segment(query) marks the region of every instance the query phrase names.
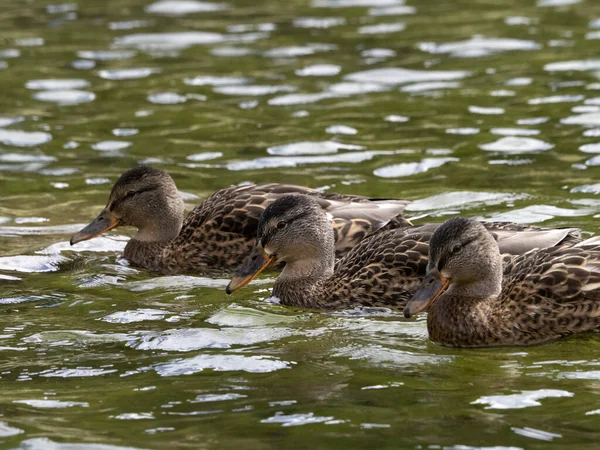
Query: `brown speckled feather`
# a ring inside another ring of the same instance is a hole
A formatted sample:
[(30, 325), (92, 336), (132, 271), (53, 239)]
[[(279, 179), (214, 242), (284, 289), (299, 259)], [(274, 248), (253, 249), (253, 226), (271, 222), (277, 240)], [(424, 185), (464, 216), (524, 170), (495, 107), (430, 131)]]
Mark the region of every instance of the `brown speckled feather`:
[(478, 303), (477, 308), (469, 308), (470, 301), (454, 299), (453, 305), (434, 304), (430, 313), (432, 320), (428, 326), (431, 339), (443, 345), (458, 347), (470, 347), (537, 344), (573, 334), (600, 330), (600, 246), (595, 245), (591, 247), (577, 247), (536, 250), (516, 257), (504, 267), (504, 275), (500, 297), (494, 301)]
[[(282, 298), (282, 303), (293, 306), (312, 308), (336, 309), (357, 306), (403, 308), (410, 297), (417, 289), (425, 274), (427, 266), (429, 249), (429, 241), (433, 233), (441, 224), (427, 224), (408, 228), (380, 231), (361, 241), (336, 263), (333, 276), (323, 281), (317, 292), (317, 296), (308, 297), (305, 292), (297, 292), (285, 289), (285, 284), (273, 294)], [(551, 232), (547, 245), (571, 245), (581, 241), (576, 229), (556, 230), (506, 222), (481, 222), (497, 239), (501, 252), (513, 250), (512, 240), (516, 230), (523, 242), (521, 247), (526, 251), (531, 250), (533, 243), (528, 238), (528, 233), (533, 232), (537, 237), (539, 232)], [(508, 265), (516, 256), (506, 254), (504, 259)], [(555, 242), (557, 230), (564, 239)], [(504, 249), (504, 238), (511, 240), (510, 244)], [(511, 232), (504, 235), (505, 230)]]
[[(340, 255), (349, 249), (366, 236), (382, 227), (391, 228), (410, 226), (410, 223), (399, 215), (408, 202), (399, 200), (379, 200), (358, 196), (322, 192), (299, 186), (280, 184), (263, 184), (232, 187), (215, 192), (187, 215), (179, 235), (162, 250), (159, 257), (150, 264), (135, 262), (141, 265), (165, 273), (221, 273), (236, 268), (250, 251), (254, 243), (259, 219), (266, 206), (284, 194), (299, 193), (317, 198), (323, 209), (332, 214), (336, 227), (337, 249)], [(387, 204), (389, 209), (381, 209), (376, 206), (378, 202)], [(356, 219), (350, 216), (354, 215), (361, 217)], [(151, 257), (147, 255), (146, 262)]]

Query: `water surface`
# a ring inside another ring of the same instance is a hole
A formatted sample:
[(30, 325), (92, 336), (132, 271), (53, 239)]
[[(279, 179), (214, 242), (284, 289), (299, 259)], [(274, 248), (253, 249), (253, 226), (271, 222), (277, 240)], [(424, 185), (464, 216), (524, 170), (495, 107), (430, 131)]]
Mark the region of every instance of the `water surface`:
[(592, 234), (598, 233), (600, 142), (600, 4), (592, 0), (489, 1), (387, 0), (200, 1), (196, 0), (76, 0), (69, 2), (3, 0), (0, 18), (0, 77), (4, 94), (0, 98), (0, 302), (2, 310), (0, 439), (4, 448), (74, 450), (238, 448), (584, 449), (597, 447), (600, 409), (600, 340), (591, 335), (535, 347), (468, 351), (441, 348), (428, 341), (424, 317), (412, 322), (391, 311), (306, 312), (265, 301), (272, 280), (266, 279), (230, 298), (223, 291), (228, 280), (186, 276), (160, 278), (129, 266), (119, 257), (130, 233), (126, 229), (70, 248), (68, 237), (102, 210), (115, 177), (136, 163), (150, 163), (172, 173), (190, 208), (216, 189), (243, 182), (291, 182), (325, 190), (414, 199), (408, 214), (424, 222), (456, 215), (582, 228)]

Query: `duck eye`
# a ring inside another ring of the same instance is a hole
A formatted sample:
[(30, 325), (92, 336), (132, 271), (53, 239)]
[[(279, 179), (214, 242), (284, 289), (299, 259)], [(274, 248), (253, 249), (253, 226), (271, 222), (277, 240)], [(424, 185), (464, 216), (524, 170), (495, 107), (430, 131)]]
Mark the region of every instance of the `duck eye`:
[(452, 254), (456, 254), (460, 252), (462, 249), (462, 245), (458, 244), (457, 244), (453, 246), (451, 252)]
[(287, 222), (283, 221), (279, 221), (281, 222), (278, 222), (276, 226), (277, 226), (277, 229), (283, 229), (287, 226)]

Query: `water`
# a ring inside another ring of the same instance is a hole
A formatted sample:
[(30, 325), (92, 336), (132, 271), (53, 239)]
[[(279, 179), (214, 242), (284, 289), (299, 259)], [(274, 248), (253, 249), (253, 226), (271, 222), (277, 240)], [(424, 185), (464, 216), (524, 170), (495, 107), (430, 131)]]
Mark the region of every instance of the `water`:
[(69, 247), (69, 236), (98, 214), (117, 175), (138, 162), (152, 163), (172, 173), (190, 208), (215, 189), (246, 181), (289, 182), (338, 191), (415, 200), (408, 214), (426, 221), (455, 214), (572, 227), (598, 233), (600, 104), (600, 4), (592, 0), (485, 1), (393, 0), (198, 1), (192, 0), (2, 1), (0, 74), (4, 95), (0, 96), (0, 309), (1, 398), (0, 439), (3, 448), (40, 449), (284, 448), (545, 449), (597, 448), (600, 420), (600, 339), (584, 336), (536, 347), (453, 351), (428, 342), (424, 318), (407, 322), (396, 312), (376, 310), (324, 313), (296, 310), (268, 301), (269, 277), (230, 298), (223, 292), (228, 280), (186, 276), (157, 278), (120, 260), (129, 230)]

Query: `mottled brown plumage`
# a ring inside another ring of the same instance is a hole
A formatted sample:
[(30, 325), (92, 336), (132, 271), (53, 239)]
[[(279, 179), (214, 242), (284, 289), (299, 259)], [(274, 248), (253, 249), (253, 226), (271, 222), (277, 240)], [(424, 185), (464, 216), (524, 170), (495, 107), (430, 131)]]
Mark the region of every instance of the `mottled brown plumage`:
[(212, 194), (184, 218), (183, 202), (171, 177), (165, 171), (147, 166), (138, 166), (124, 173), (113, 187), (106, 207), (94, 221), (71, 239), (72, 244), (95, 237), (103, 232), (118, 226), (135, 226), (139, 231), (127, 244), (124, 255), (132, 264), (163, 273), (194, 273), (215, 274), (235, 269), (252, 248), (255, 239), (259, 219), (266, 206), (284, 194), (300, 193), (314, 197), (322, 209), (332, 215), (336, 239), (336, 249), (341, 255), (366, 236), (381, 228), (407, 227), (411, 223), (401, 217), (401, 213), (409, 202), (401, 200), (378, 200), (359, 196), (320, 192), (306, 187), (282, 184), (272, 184), (236, 186), (220, 190)]
[(430, 338), (439, 344), (457, 347), (471, 347), (536, 344), (574, 334), (600, 330), (600, 239), (594, 238), (573, 245), (531, 250), (524, 254), (503, 261), (497, 243), (479, 223), (468, 219), (456, 218), (447, 222), (435, 232), (431, 239), (430, 258), (427, 277), (404, 311), (407, 316), (423, 310), (428, 310), (427, 324)]
[[(361, 241), (336, 263), (333, 252), (333, 239), (327, 217), (313, 199), (300, 195), (291, 195), (280, 198), (265, 209), (259, 223), (257, 244), (252, 255), (263, 254), (269, 264), (284, 262), (286, 266), (274, 284), (273, 295), (279, 298), (283, 304), (311, 308), (337, 308), (359, 306), (371, 306), (403, 308), (411, 294), (415, 292), (426, 271), (430, 237), (440, 224), (430, 224), (409, 228), (379, 231)], [(580, 241), (574, 229), (562, 230), (546, 230), (526, 225), (503, 223), (484, 223), (486, 227), (498, 238), (501, 248), (506, 245), (507, 251), (527, 251), (542, 243), (548, 246)], [(228, 288), (229, 293), (247, 284), (267, 266), (253, 263), (249, 257), (239, 269)]]

